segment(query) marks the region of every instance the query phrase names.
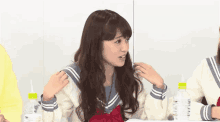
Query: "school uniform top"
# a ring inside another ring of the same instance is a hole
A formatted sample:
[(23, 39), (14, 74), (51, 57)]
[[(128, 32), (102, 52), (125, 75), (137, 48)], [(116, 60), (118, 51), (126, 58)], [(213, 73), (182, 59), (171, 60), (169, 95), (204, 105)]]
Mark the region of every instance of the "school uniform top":
[[(57, 94), (56, 93), (54, 98), (50, 101), (43, 101), (43, 93), (41, 96), (42, 105), (43, 113), (43, 121), (46, 122), (52, 122), (50, 121), (57, 122), (65, 122), (69, 121), (80, 122), (80, 120), (77, 115), (75, 111), (75, 110), (79, 105), (78, 98), (79, 100), (80, 91), (78, 87), (80, 77), (80, 73), (81, 71), (77, 63), (73, 63), (73, 64), (66, 67), (63, 71), (65, 71), (68, 76), (69, 83), (59, 92)], [(165, 109), (167, 105), (167, 100), (165, 96), (166, 91), (167, 87), (164, 83), (164, 89), (157, 88), (154, 84), (152, 90), (149, 95), (143, 88), (143, 90), (138, 96), (139, 108), (137, 112), (132, 116), (128, 115), (130, 114), (126, 114), (124, 115), (128, 118), (137, 118), (147, 120), (145, 119), (154, 120), (162, 120), (165, 116), (166, 109)], [(117, 105), (121, 105), (122, 103), (118, 94), (115, 89), (115, 74), (114, 72), (113, 80), (113, 84), (112, 91), (109, 102), (105, 106), (105, 111), (106, 113), (110, 113)], [(111, 86), (105, 88), (106, 94), (107, 97), (108, 96), (110, 90)], [(98, 99), (97, 98), (98, 103), (102, 103), (103, 102)], [(108, 99), (108, 97), (107, 98), (106, 96), (106, 100)]]
[[(213, 120), (215, 119), (211, 118), (211, 107), (216, 106), (218, 100), (220, 96), (220, 75), (219, 70), (220, 72), (220, 65), (216, 63), (216, 56), (214, 56), (202, 60), (201, 62), (194, 71), (192, 77), (188, 79), (187, 83), (187, 87), (186, 90), (191, 99), (191, 108), (189, 120), (201, 120), (205, 121), (209, 120)], [(173, 98), (170, 98), (169, 101), (169, 106), (167, 114), (167, 116), (171, 116), (173, 112), (172, 103), (173, 105)], [(206, 98), (208, 105), (203, 105), (201, 102), (201, 101), (204, 96)]]
[(0, 108), (1, 112), (0, 114), (3, 114), (5, 118), (11, 122), (19, 122), (21, 121), (22, 109), (22, 100), (17, 84), (16, 76), (15, 75), (12, 68), (12, 63), (9, 56), (2, 45), (0, 45)]

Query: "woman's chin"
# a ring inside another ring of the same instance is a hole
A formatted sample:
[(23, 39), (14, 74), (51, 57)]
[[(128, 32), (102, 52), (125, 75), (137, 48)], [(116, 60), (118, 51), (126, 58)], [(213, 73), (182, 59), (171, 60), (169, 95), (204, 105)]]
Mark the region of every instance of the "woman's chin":
[(119, 64), (115, 65), (115, 67), (123, 67), (125, 63), (117, 63)]

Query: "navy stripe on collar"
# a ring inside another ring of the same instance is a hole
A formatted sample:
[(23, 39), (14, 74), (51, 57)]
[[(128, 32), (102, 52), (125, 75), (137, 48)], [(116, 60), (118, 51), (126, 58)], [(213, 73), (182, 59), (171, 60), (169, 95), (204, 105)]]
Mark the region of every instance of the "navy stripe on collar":
[(76, 63), (74, 63), (70, 65), (63, 69), (63, 71), (67, 73), (67, 74), (73, 81), (77, 86), (79, 88), (80, 73), (81, 71), (79, 67)]
[(215, 80), (219, 88), (220, 88), (220, 75), (219, 70), (220, 72), (220, 66), (216, 61), (216, 56), (212, 57), (206, 58), (208, 65)]

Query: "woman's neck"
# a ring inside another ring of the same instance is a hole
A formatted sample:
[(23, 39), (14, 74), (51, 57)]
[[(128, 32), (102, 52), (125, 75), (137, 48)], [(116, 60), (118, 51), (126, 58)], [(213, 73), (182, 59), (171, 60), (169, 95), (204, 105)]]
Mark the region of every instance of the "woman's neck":
[(106, 65), (105, 66), (105, 74), (106, 80), (104, 84), (105, 88), (107, 86), (111, 86), (113, 79), (114, 70), (114, 66)]

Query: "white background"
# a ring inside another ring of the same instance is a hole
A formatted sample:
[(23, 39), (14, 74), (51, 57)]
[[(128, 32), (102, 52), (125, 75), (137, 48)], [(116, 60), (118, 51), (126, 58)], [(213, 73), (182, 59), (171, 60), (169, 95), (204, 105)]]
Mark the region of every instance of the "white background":
[[(38, 93), (38, 100), (40, 100), (40, 96), (51, 75), (60, 70), (71, 62), (75, 53), (79, 46), (83, 28), (86, 20), (91, 13), (99, 9), (109, 9), (115, 11), (126, 19), (134, 31), (134, 58), (135, 62), (143, 62), (153, 66), (156, 71), (163, 77), (164, 81), (168, 86), (167, 96), (169, 97), (175, 94), (178, 82), (181, 81), (182, 73), (186, 80), (191, 76), (194, 70), (201, 60), (207, 57), (216, 55), (218, 40), (219, 36), (218, 29), (220, 21), (219, 16), (219, 4), (218, 0), (135, 0), (134, 9), (133, 8), (133, 0), (111, 0), (106, 1), (102, 0), (83, 0), (79, 1), (67, 0), (40, 0), (36, 1), (24, 0), (10, 0), (6, 1), (0, 0), (0, 43), (4, 46), (12, 61), (13, 65), (13, 70), (17, 77), (19, 89), (24, 103), (28, 101), (27, 97), (30, 90), (30, 80), (33, 79), (34, 91)], [(143, 80), (145, 87), (149, 93), (152, 87), (148, 81)], [(133, 35), (130, 41), (130, 47), (129, 52), (133, 57)], [(134, 23), (133, 20), (133, 13), (134, 15)]]

